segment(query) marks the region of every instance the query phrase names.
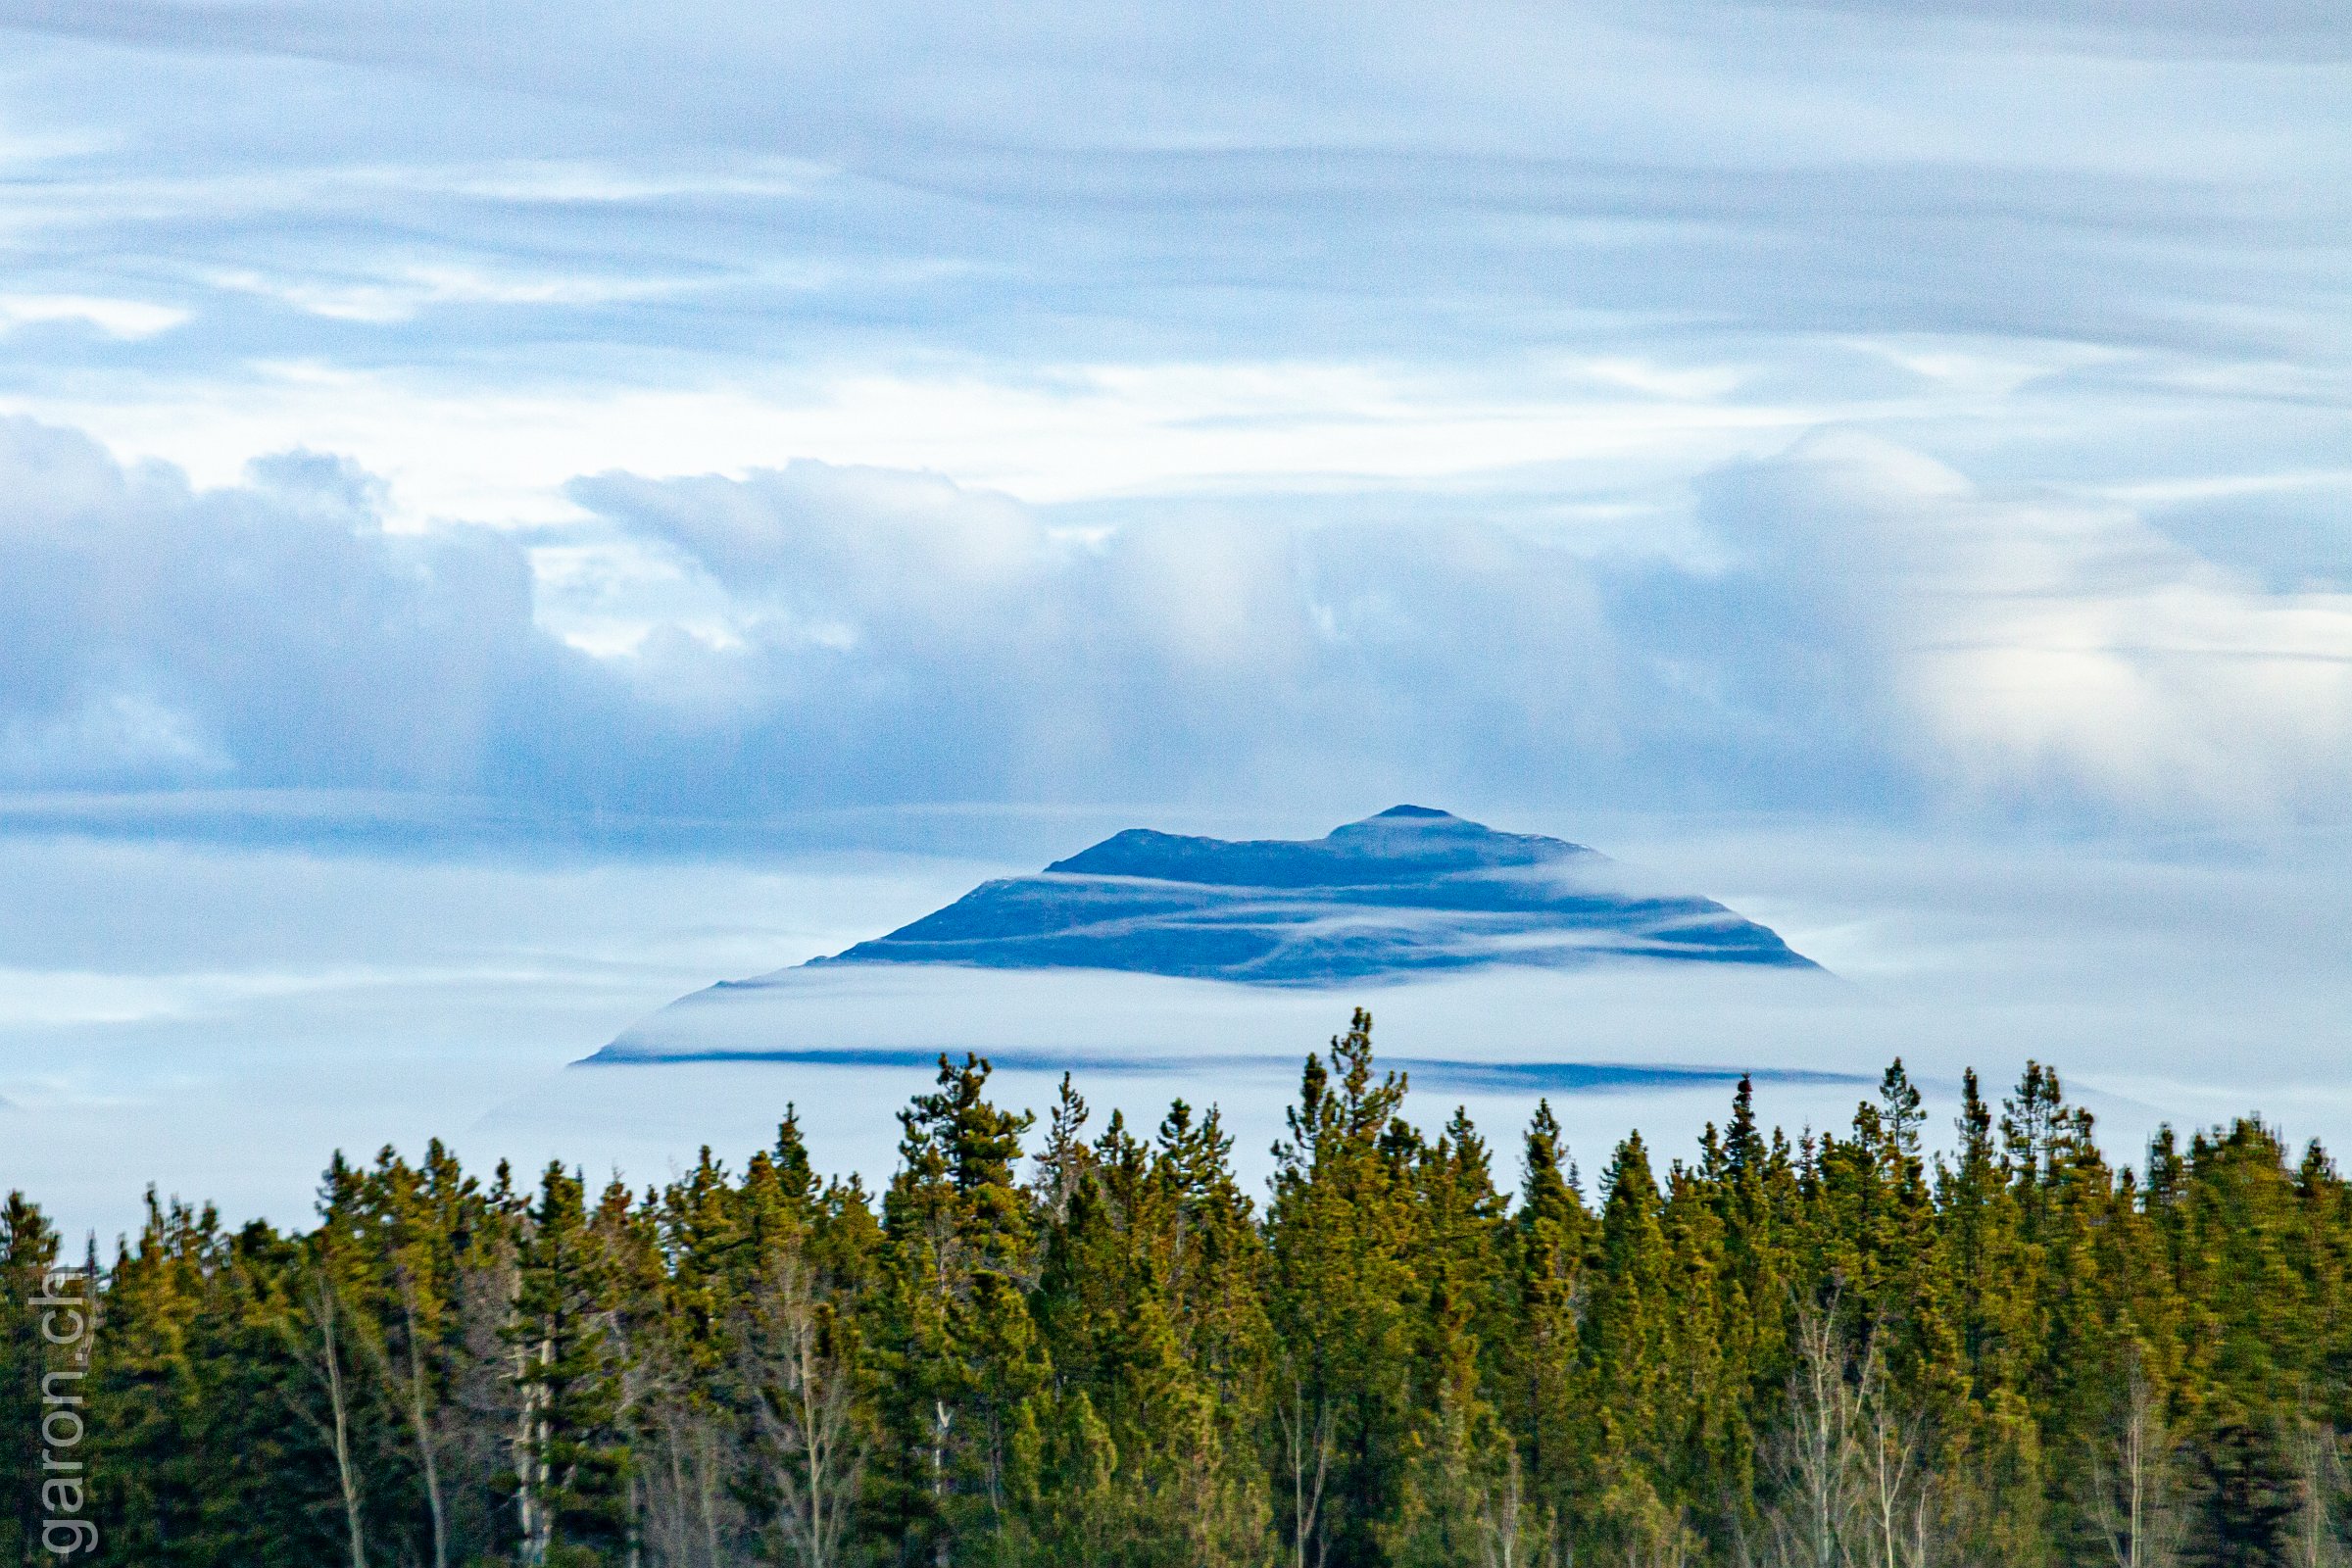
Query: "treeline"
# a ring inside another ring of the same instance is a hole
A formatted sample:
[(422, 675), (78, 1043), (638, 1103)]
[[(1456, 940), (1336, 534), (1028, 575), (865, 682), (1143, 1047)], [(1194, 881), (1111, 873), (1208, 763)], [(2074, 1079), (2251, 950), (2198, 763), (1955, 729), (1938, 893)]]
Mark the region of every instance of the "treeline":
[[(558, 1164), (530, 1188), (467, 1175), (445, 1150), (328, 1167), (316, 1228), (295, 1235), (151, 1199), (144, 1231), (104, 1268), (94, 1362), (73, 1391), (100, 1561), (127, 1568), (507, 1564), (701, 1568), (743, 1563), (1357, 1567), (1361, 1565), (2324, 1565), (2344, 1560), (2352, 1370), (2352, 1192), (2317, 1147), (2296, 1158), (2259, 1123), (2153, 1144), (2138, 1170), (2111, 1167), (2053, 1073), (2034, 1065), (1995, 1109), (1971, 1077), (1949, 1155), (1923, 1156), (1921, 1099), (1897, 1062), (1846, 1131), (1790, 1140), (1758, 1127), (1743, 1083), (1723, 1125), (1660, 1172), (1639, 1135), (1617, 1147), (1587, 1197), (1548, 1108), (1538, 1108), (1507, 1172), (1463, 1114), (1432, 1139), (1400, 1119), (1403, 1078), (1377, 1070), (1362, 1013), (1305, 1071), (1262, 1205), (1237, 1184), (1219, 1118), (1176, 1104), (1155, 1130), (1094, 1124), (1069, 1085), (1044, 1127), (990, 1103), (986, 1063), (950, 1064), (904, 1112), (900, 1166), (877, 1199), (855, 1179), (819, 1180), (794, 1119), (737, 1174), (709, 1158), (662, 1189), (591, 1188)], [(59, 1244), (35, 1208), (14, 1197), (5, 1209), (7, 1561), (39, 1561), (43, 1353), (28, 1307)]]

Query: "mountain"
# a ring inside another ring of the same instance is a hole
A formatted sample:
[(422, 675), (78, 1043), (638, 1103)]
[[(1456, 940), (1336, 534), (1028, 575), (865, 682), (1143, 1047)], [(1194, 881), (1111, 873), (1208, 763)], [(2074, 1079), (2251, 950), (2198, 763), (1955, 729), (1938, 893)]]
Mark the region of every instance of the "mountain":
[(1555, 838), (1501, 832), (1430, 808), (1406, 805), (1341, 827), (1319, 840), (1228, 841), (1137, 829), (1121, 832), (1035, 875), (987, 882), (943, 909), (811, 965), (956, 964), (995, 969), (1094, 969), (1279, 986), (1318, 986), (1493, 965), (1578, 966), (1608, 958), (1815, 968), (1772, 931), (1704, 897), (1643, 889), (1625, 867), (1592, 850)]
[(1426, 807), (1400, 806), (1313, 841), (1232, 841), (1130, 829), (1032, 875), (991, 881), (915, 922), (828, 957), (698, 991), (640, 1020), (588, 1059), (596, 1063), (787, 1060), (799, 1071), (922, 1066), (943, 1052), (980, 1051), (1003, 1067), (1048, 1073), (1074, 1064), (1123, 1074), (1292, 1074), (1298, 1045), (1329, 1033), (1359, 1001), (1379, 1009), (1383, 1039), (1432, 1084), (1451, 1070), (1465, 1087), (1499, 1072), (1685, 1071), (1736, 1010), (1744, 1032), (1845, 1000), (1825, 991), (1826, 973), (1768, 929), (1706, 898), (1657, 887), (1605, 855), (1554, 838), (1501, 832)]

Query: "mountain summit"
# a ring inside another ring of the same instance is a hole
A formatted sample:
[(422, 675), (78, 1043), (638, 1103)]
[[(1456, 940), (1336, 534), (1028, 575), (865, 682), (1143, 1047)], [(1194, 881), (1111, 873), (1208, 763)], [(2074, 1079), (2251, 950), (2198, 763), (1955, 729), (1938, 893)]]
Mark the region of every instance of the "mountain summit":
[(1123, 831), (1032, 876), (990, 881), (933, 914), (810, 965), (955, 964), (1000, 969), (1097, 969), (1293, 987), (1505, 964), (1563, 967), (1615, 958), (1815, 968), (1772, 931), (1706, 898), (1643, 888), (1627, 868), (1589, 848), (1550, 837), (1505, 833), (1427, 807), (1401, 805), (1314, 840), (1228, 841), (1137, 829)]

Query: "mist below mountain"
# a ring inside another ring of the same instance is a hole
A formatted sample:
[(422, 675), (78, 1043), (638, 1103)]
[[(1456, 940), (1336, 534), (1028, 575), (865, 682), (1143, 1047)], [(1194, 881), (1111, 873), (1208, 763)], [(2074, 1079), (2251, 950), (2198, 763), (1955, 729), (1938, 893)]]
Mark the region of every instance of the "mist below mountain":
[(1125, 830), (1034, 875), (992, 880), (931, 914), (831, 956), (690, 995), (626, 1032), (593, 1058), (604, 1062), (749, 1055), (875, 1062), (967, 1048), (1014, 1058), (1158, 1061), (1240, 1053), (1288, 1054), (1330, 1023), (1333, 989), (1380, 995), (1414, 1036), (1475, 1036), (1482, 1055), (1533, 1065), (1563, 1047), (1553, 1009), (1529, 998), (1547, 989), (1543, 975), (1622, 967), (1650, 974), (1652, 984), (1702, 970), (1782, 971), (1830, 984), (1818, 967), (1769, 929), (1705, 897), (1663, 888), (1592, 849), (1546, 836), (1506, 833), (1425, 807), (1400, 806), (1313, 840), (1233, 841)]

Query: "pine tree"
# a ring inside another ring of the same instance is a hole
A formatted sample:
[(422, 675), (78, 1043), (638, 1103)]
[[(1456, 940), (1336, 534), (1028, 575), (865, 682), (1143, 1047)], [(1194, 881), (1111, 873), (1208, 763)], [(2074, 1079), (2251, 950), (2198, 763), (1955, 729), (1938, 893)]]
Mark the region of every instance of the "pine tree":
[(1583, 1369), (1580, 1326), (1593, 1228), (1593, 1220), (1566, 1175), (1558, 1123), (1546, 1102), (1540, 1102), (1525, 1136), (1520, 1200), (1515, 1216), (1515, 1295), (1513, 1319), (1504, 1348), (1506, 1369), (1499, 1406), (1517, 1433), (1523, 1456), (1524, 1486), (1540, 1523), (1567, 1519), (1594, 1481), (1585, 1462), (1590, 1452), (1589, 1430), (1592, 1419), (1591, 1381)]
[(353, 1568), (368, 1568), (369, 1476), (381, 1446), (379, 1391), (368, 1374), (371, 1350), (379, 1342), (368, 1311), (380, 1291), (381, 1256), (363, 1232), (362, 1177), (338, 1152), (327, 1170), (319, 1206), (322, 1223), (294, 1250), (284, 1271), (262, 1286), (275, 1300), (271, 1318), (289, 1358), (304, 1374), (287, 1393), (286, 1406), (315, 1436), (331, 1458), (345, 1561)]
[(1419, 1139), (1398, 1115), (1407, 1085), (1400, 1074), (1374, 1075), (1370, 1014), (1358, 1008), (1348, 1033), (1331, 1042), (1331, 1069), (1310, 1054), (1302, 1076), (1299, 1103), (1288, 1113), (1290, 1138), (1274, 1148), (1277, 1166), (1268, 1223), (1271, 1267), (1270, 1303), (1278, 1350), (1271, 1397), (1280, 1428), (1276, 1465), (1286, 1542), (1294, 1560), (1349, 1568), (1381, 1560), (1380, 1526), (1395, 1506), (1403, 1443), (1412, 1415), (1413, 1316), (1424, 1234), (1413, 1183)]
[(413, 1521), (415, 1494), (421, 1494), (425, 1540), (412, 1555), (435, 1568), (450, 1568), (458, 1559), (462, 1526), (451, 1464), (450, 1404), (463, 1374), (462, 1287), (473, 1241), (487, 1230), (489, 1216), (478, 1183), (465, 1175), (454, 1155), (434, 1139), (418, 1167), (411, 1167), (390, 1149), (383, 1150), (356, 1193), (361, 1219), (357, 1244), (374, 1250), (379, 1262), (368, 1274), (373, 1288), (362, 1302), (360, 1347), (382, 1398), (396, 1414), (401, 1463), (385, 1469), (407, 1474), (402, 1514)]
[[(1584, 1357), (1592, 1377), (1595, 1416), (1592, 1438), (1600, 1492), (1580, 1532), (1601, 1549), (1637, 1558), (1679, 1553), (1693, 1546), (1691, 1525), (1680, 1485), (1688, 1479), (1685, 1441), (1692, 1435), (1694, 1385), (1675, 1356), (1698, 1348), (1707, 1315), (1700, 1300), (1678, 1293), (1695, 1288), (1711, 1294), (1711, 1282), (1694, 1277), (1705, 1265), (1702, 1251), (1689, 1246), (1669, 1247), (1664, 1202), (1643, 1141), (1637, 1132), (1618, 1146), (1607, 1171), (1583, 1339)], [(1683, 1322), (1683, 1313), (1699, 1310), (1701, 1326)]]
[(746, 1490), (765, 1527), (768, 1559), (824, 1568), (850, 1560), (871, 1439), (858, 1390), (860, 1346), (858, 1325), (873, 1250), (873, 1222), (861, 1188), (839, 1184), (819, 1192), (795, 1114), (788, 1107), (773, 1153), (756, 1154), (739, 1194), (756, 1264), (732, 1303), (734, 1371), (748, 1405), (752, 1473)]
[[(1228, 1348), (1202, 1344), (1195, 1306), (1223, 1310), (1222, 1290), (1194, 1296), (1216, 1265), (1217, 1224), (1199, 1207), (1238, 1200), (1214, 1126), (1204, 1147), (1194, 1135), (1187, 1112), (1172, 1112), (1156, 1152), (1131, 1136), (1117, 1113), (1095, 1145), (1069, 1147), (1040, 1164), (1040, 1207), (1061, 1195), (1061, 1215), (1046, 1227), (1043, 1273), (1032, 1305), (1054, 1370), (1051, 1392), (1038, 1401), (1039, 1462), (1061, 1467), (1033, 1483), (1049, 1492), (1052, 1474), (1062, 1474), (1087, 1501), (1083, 1507), (1054, 1505), (1033, 1515), (1031, 1537), (1050, 1561), (1079, 1549), (1113, 1550), (1121, 1562), (1192, 1564), (1253, 1560), (1266, 1524), (1263, 1487), (1250, 1484), (1248, 1434), (1221, 1415), (1216, 1382), (1239, 1371)], [(1090, 1480), (1098, 1463), (1110, 1465), (1100, 1489)], [(1063, 1116), (1061, 1126), (1073, 1134), (1079, 1118)]]
[[(857, 1180), (819, 1181), (792, 1114), (737, 1177), (711, 1155), (642, 1198), (615, 1182), (596, 1202), (561, 1165), (525, 1195), (503, 1165), (481, 1186), (444, 1150), (329, 1165), (316, 1225), (296, 1235), (156, 1200), (106, 1274), (84, 1414), (98, 1562), (152, 1568), (630, 1563), (631, 1568), (704, 1568), (760, 1558), (824, 1568), (878, 1561), (1212, 1567), (1394, 1563), (1837, 1564), (2329, 1564), (2342, 1560), (2352, 1402), (2352, 1193), (2319, 1149), (2294, 1156), (2255, 1121), (2152, 1141), (2141, 1173), (2113, 1169), (2053, 1071), (2033, 1063), (1996, 1113), (1968, 1076), (1953, 1156), (1924, 1167), (1917, 1093), (1897, 1062), (1846, 1132), (1790, 1141), (1756, 1124), (1750, 1087), (1661, 1182), (1644, 1140), (1626, 1138), (1588, 1212), (1548, 1104), (1528, 1125), (1516, 1211), (1495, 1191), (1483, 1137), (1459, 1109), (1433, 1138), (1405, 1122), (1403, 1079), (1376, 1070), (1362, 1014), (1305, 1068), (1264, 1214), (1238, 1190), (1219, 1119), (1175, 1104), (1149, 1143), (1117, 1116), (1090, 1140), (1083, 1099), (1067, 1083), (1029, 1185), (1016, 1179), (1027, 1121), (989, 1104), (985, 1063), (951, 1066), (905, 1113), (902, 1162), (877, 1213)], [(21, 1303), (57, 1245), (23, 1198), (0, 1207), (0, 1292)], [(22, 1321), (0, 1347), (0, 1396), (23, 1417), (39, 1399)], [(0, 1520), (23, 1560), (28, 1515)]]
[[(1458, 1564), (1515, 1565), (1536, 1562), (1547, 1542), (1541, 1511), (1528, 1500), (1520, 1456), (1481, 1390), (1480, 1346), (1467, 1288), (1475, 1278), (1437, 1271), (1427, 1305), (1422, 1364), (1431, 1371), (1435, 1385), (1407, 1440), (1395, 1518), (1379, 1530), (1389, 1561), (1398, 1568), (1449, 1568)], [(1468, 1125), (1459, 1112), (1446, 1140), (1458, 1150)]]
[(974, 1055), (959, 1067), (941, 1056), (937, 1092), (919, 1097), (902, 1116), (901, 1167), (885, 1197), (873, 1360), (884, 1387), (876, 1408), (884, 1435), (873, 1492), (877, 1528), (907, 1562), (987, 1563), (1004, 1556), (1006, 1466), (1025, 1401), (1043, 1386), (1050, 1370), (1028, 1307), (1037, 1231), (1031, 1201), (1014, 1177), (1030, 1116), (1001, 1111), (984, 1098), (989, 1065)]
[(609, 1191), (593, 1218), (586, 1208), (583, 1179), (553, 1162), (544, 1173), (517, 1259), (518, 1285), (510, 1338), (523, 1401), (514, 1443), (523, 1561), (532, 1568), (596, 1568), (623, 1557), (631, 1535), (628, 1484), (630, 1458), (622, 1426), (623, 1370), (612, 1299), (612, 1229), (626, 1220), (627, 1191)]
[(1964, 1072), (1955, 1162), (1937, 1172), (1939, 1271), (1959, 1343), (1967, 1389), (1946, 1434), (1948, 1464), (1966, 1500), (1961, 1528), (1965, 1548), (1991, 1559), (2034, 1564), (2045, 1555), (2041, 1443), (2029, 1395), (2036, 1327), (2033, 1321), (2038, 1257), (2023, 1236), (2021, 1208), (1976, 1073)]
[[(30, 1563), (40, 1546), (41, 1524), (49, 1515), (80, 1516), (87, 1507), (86, 1461), (69, 1456), (59, 1462), (74, 1464), (74, 1470), (44, 1471), (42, 1431), (44, 1376), (56, 1371), (48, 1387), (60, 1398), (75, 1402), (50, 1406), (78, 1412), (87, 1396), (79, 1391), (88, 1370), (64, 1354), (52, 1355), (42, 1336), (42, 1309), (31, 1303), (50, 1297), (50, 1272), (59, 1260), (59, 1239), (42, 1211), (19, 1191), (11, 1191), (0, 1208), (0, 1488), (5, 1488), (6, 1511), (0, 1513), (0, 1563)], [(43, 1482), (59, 1483), (58, 1499), (75, 1506), (52, 1510), (44, 1503)], [(61, 1279), (57, 1296), (86, 1296), (80, 1285), (69, 1291)], [(54, 1325), (62, 1334), (74, 1321), (61, 1316)], [(56, 1538), (62, 1543), (78, 1533), (65, 1529)]]

